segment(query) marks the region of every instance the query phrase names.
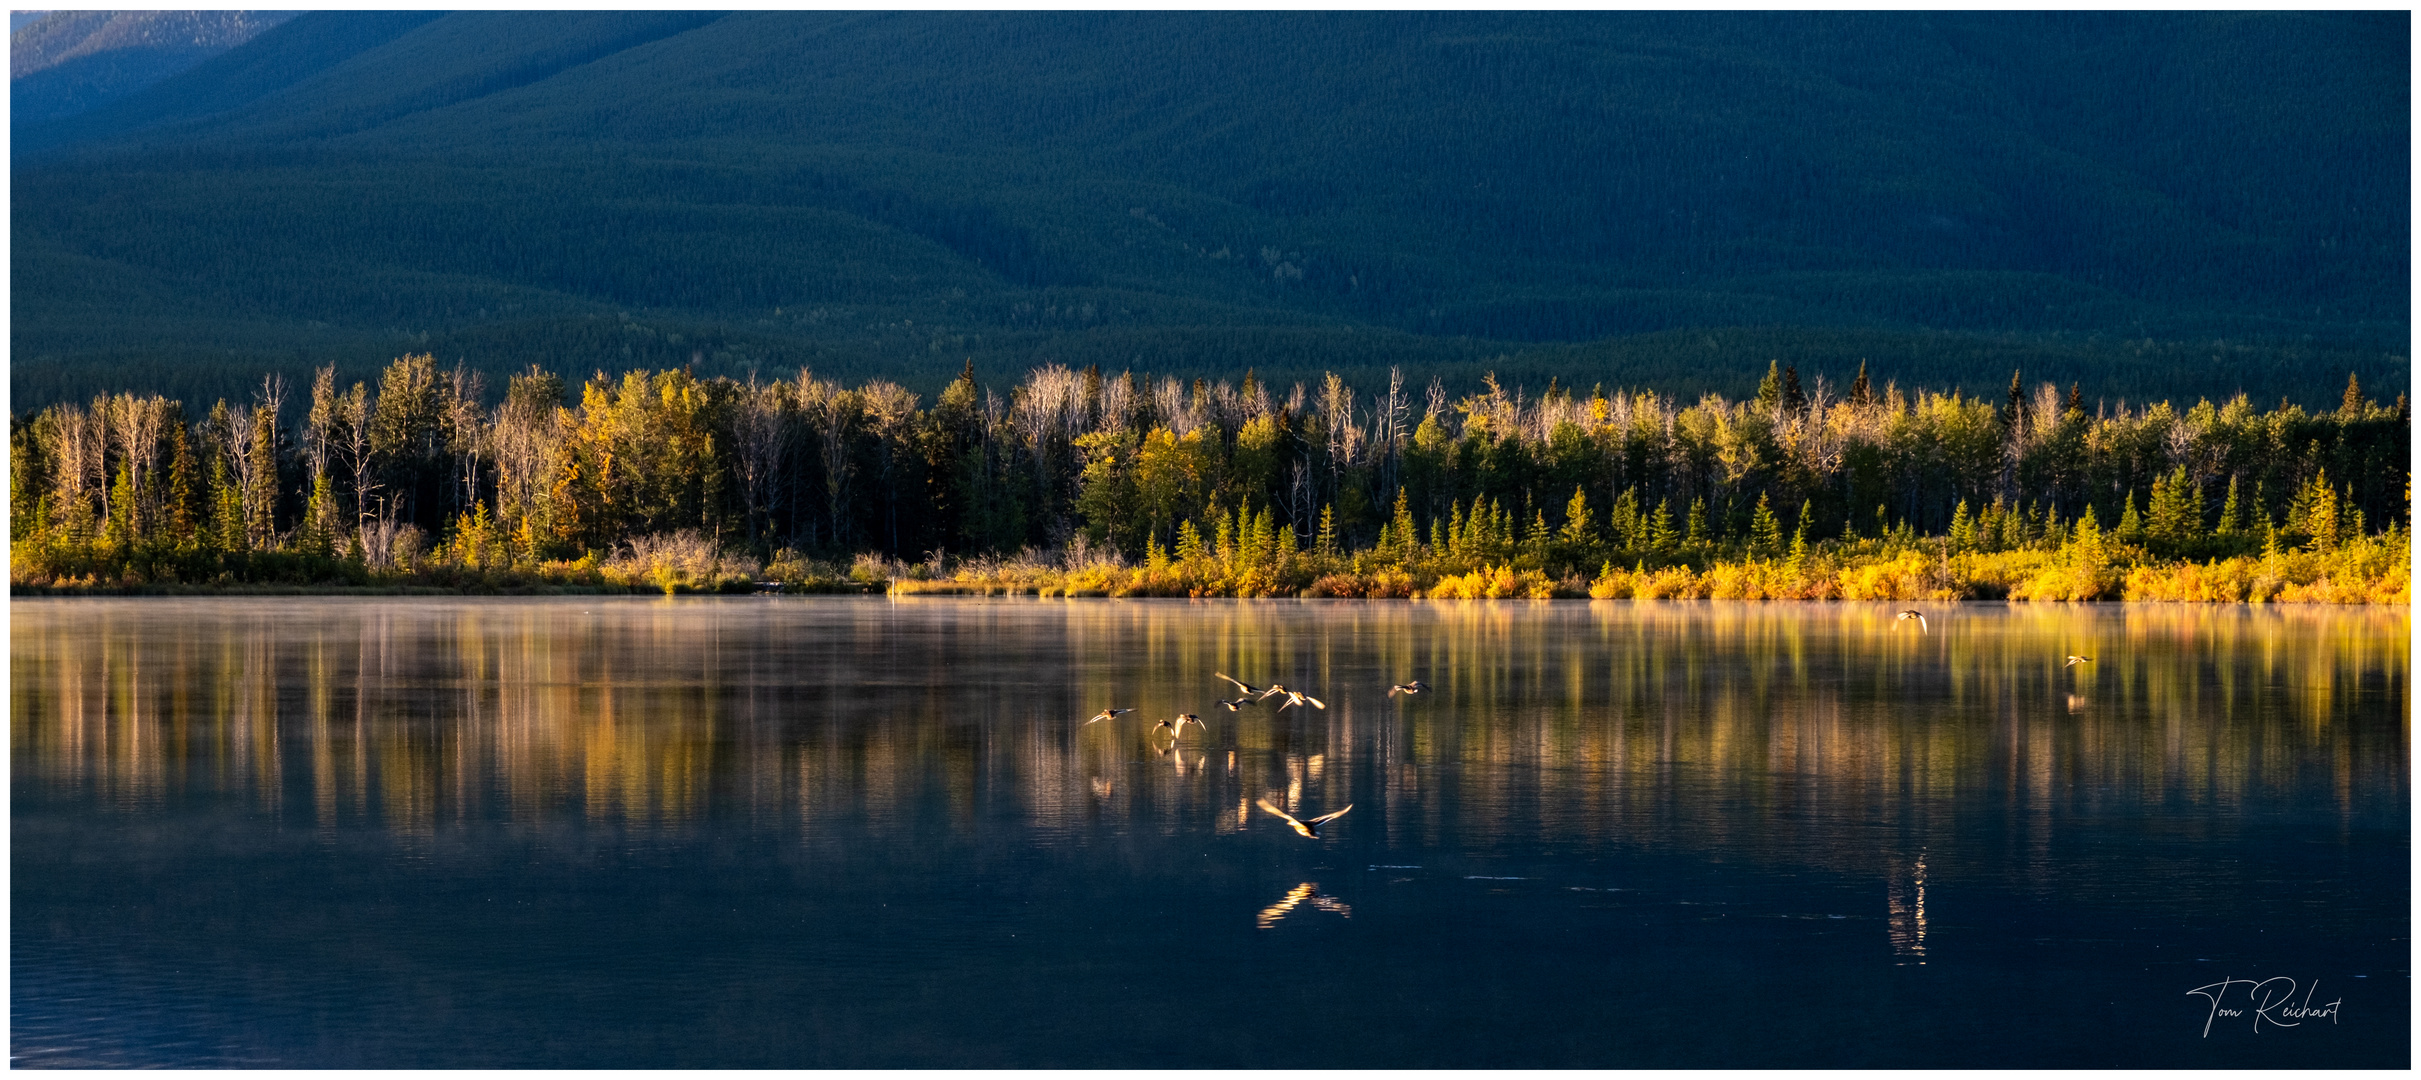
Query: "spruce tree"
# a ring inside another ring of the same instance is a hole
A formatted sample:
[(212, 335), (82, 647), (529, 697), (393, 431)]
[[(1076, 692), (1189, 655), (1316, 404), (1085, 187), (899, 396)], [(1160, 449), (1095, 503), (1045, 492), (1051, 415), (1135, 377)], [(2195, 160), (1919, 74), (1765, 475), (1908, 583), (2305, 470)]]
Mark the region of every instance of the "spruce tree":
[(219, 550), (226, 552), (241, 552), (249, 550), (243, 495), (223, 456), (213, 460), (210, 486), (214, 512), (213, 537)]
[(1798, 518), (1789, 550), (1788, 566), (1796, 572), (1804, 567), (1808, 550), (1808, 536), (1812, 507), (1812, 499), (1804, 500), (1798, 514)]
[(1751, 541), (1751, 552), (1756, 555), (1769, 556), (1780, 554), (1782, 547), (1782, 540), (1778, 520), (1771, 510), (1768, 496), (1762, 492), (1752, 514)]
[(200, 521), (196, 509), (202, 481), (195, 468), (190, 434), (181, 420), (172, 424), (169, 431), (170, 447), (169, 507), (166, 515), (175, 547), (191, 549), (199, 546)]
[(1587, 504), (1583, 488), (1576, 486), (1574, 494), (1565, 509), (1566, 522), (1561, 533), (1561, 539), (1577, 553), (1596, 545), (1591, 511)]
[(1548, 547), (1554, 536), (1547, 522), (1542, 508), (1534, 511), (1534, 519), (1522, 544), (1524, 554), (1536, 559), (1543, 560), (1547, 557)]

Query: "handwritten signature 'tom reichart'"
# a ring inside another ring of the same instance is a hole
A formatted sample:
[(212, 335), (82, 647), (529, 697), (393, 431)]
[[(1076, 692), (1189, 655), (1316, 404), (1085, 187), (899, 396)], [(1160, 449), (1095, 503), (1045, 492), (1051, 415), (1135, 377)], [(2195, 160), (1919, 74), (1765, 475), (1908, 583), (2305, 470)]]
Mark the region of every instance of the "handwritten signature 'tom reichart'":
[[(2333, 1025), (2337, 1022), (2342, 999), (2318, 1004), (2311, 1002), (2319, 980), (2306, 987), (2300, 1000), (2296, 998), (2297, 980), (2282, 976), (2261, 980), (2230, 978), (2188, 991), (2188, 995), (2202, 995), (2210, 1001), (2210, 1009), (2204, 1032), (2206, 1039), (2216, 1019), (2249, 1017), (2257, 1034), (2265, 1021), (2275, 1027), (2292, 1027), (2325, 1018)], [(2244, 986), (2243, 1007), (2232, 1007), (2232, 989)]]

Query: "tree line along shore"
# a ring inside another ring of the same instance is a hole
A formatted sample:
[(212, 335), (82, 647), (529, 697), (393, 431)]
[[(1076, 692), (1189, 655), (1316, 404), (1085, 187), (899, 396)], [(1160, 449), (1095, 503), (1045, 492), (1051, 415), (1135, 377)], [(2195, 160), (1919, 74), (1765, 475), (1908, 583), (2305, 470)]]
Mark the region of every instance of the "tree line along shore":
[(326, 367), (306, 390), (269, 377), (249, 399), (196, 411), (158, 395), (122, 393), (11, 418), (11, 581), (14, 592), (744, 590), (1136, 596), (2149, 600), (2409, 603), (2409, 404), (2371, 402), (2352, 378), (2336, 411), (2201, 400), (2190, 407), (2098, 401), (2013, 374), (2005, 401), (1871, 384), (1863, 367), (1840, 388), (1775, 362), (1754, 398), (1680, 400), (1653, 392), (1486, 386), (1461, 396), (1401, 379), (1365, 394), (1332, 375), (1314, 386), (1141, 377), (1045, 364), (1009, 388), (980, 386), (969, 368), (928, 406), (892, 381), (702, 379), (681, 368), (598, 373), (576, 389), (533, 367), (490, 401), (481, 376), (418, 354), (395, 359), (375, 384), (342, 385)]

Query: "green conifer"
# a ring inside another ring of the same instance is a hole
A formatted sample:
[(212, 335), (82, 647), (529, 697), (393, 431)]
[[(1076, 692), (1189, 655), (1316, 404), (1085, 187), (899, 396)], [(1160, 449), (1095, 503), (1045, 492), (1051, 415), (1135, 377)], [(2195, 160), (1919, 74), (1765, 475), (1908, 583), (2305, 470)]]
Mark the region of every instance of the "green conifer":
[(1573, 496), (1565, 508), (1565, 523), (1559, 538), (1576, 553), (1595, 546), (1596, 541), (1591, 511), (1587, 504), (1584, 488), (1576, 486)]
[(1812, 507), (1812, 499), (1804, 500), (1799, 512), (1788, 555), (1788, 565), (1794, 572), (1804, 568), (1808, 552), (1808, 536)]
[(1752, 514), (1751, 539), (1750, 549), (1752, 554), (1770, 557), (1781, 553), (1783, 543), (1778, 520), (1771, 510), (1768, 496), (1762, 492)]

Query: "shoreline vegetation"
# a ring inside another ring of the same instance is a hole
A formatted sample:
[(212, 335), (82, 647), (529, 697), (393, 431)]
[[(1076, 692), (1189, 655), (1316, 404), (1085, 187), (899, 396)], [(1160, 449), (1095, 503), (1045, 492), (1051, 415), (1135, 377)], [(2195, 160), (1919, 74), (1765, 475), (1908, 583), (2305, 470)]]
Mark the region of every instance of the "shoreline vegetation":
[(1681, 402), (1646, 392), (1488, 390), (1452, 401), (1435, 382), (1418, 402), (1397, 375), (1383, 393), (1363, 398), (1332, 375), (1319, 389), (1152, 379), (1048, 366), (1001, 394), (962, 374), (928, 410), (896, 383), (701, 380), (680, 369), (595, 375), (568, 407), (560, 379), (533, 369), (488, 405), (478, 376), (416, 355), (395, 360), (378, 386), (340, 387), (324, 368), (300, 410), (273, 378), (247, 404), (218, 403), (196, 420), (178, 402), (123, 393), (11, 419), (12, 594), (761, 592), (1064, 596), (2410, 603), (2409, 406), (2370, 403), (2350, 379), (2338, 411), (2257, 410), (2246, 400), (2128, 408), (2012, 378), (2007, 403), (1854, 382), (1839, 393), (1776, 362), (1754, 400)]

